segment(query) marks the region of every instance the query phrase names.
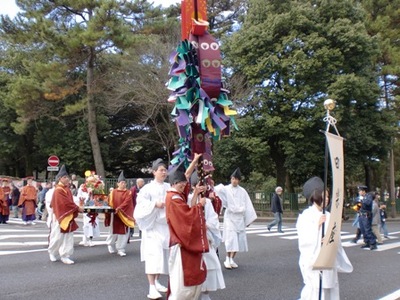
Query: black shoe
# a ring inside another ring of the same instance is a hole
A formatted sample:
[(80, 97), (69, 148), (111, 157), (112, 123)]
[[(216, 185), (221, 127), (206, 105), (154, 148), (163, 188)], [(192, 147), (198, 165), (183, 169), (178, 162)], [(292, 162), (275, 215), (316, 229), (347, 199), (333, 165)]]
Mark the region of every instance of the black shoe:
[(271, 229), (268, 225), (267, 228), (269, 232)]
[(360, 247), (363, 248), (370, 248), (370, 244), (364, 244)]
[(353, 239), (352, 238), (351, 243), (357, 244), (358, 240), (357, 239)]
[(284, 233), (284, 231), (280, 230), (282, 231), (277, 231), (280, 233)]
[(375, 244), (374, 244), (370, 246), (370, 250), (376, 250), (377, 249), (377, 245)]

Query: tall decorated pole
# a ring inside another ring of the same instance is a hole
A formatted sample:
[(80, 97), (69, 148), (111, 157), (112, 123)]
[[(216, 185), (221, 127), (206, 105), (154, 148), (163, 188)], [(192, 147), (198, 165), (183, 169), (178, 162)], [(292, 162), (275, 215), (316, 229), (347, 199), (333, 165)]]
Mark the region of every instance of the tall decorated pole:
[[(325, 152), (324, 185), (324, 199), (326, 199), (328, 170), (329, 164), (329, 156), (332, 173), (332, 200), (329, 223), (325, 234), (324, 222), (322, 225), (322, 236), (323, 240), (320, 252), (313, 266), (313, 270), (321, 270), (319, 293), (319, 299), (322, 299), (322, 270), (330, 270), (334, 268), (340, 240), (340, 236), (342, 221), (342, 215), (344, 196), (344, 164), (343, 139), (340, 135), (336, 127), (337, 120), (329, 113), (335, 108), (335, 101), (331, 99), (327, 99), (324, 103), (324, 106), (327, 112), (324, 120), (326, 123), (325, 137), (326, 135)], [(331, 127), (335, 129), (335, 135), (329, 132)], [(323, 213), (325, 213), (325, 201), (323, 201)]]
[(229, 107), (233, 104), (228, 97), (229, 91), (223, 88), (221, 74), (221, 56), (219, 44), (215, 38), (208, 32), (207, 12), (206, 0), (182, 0), (181, 6), (182, 24), (182, 40), (175, 51), (171, 52), (170, 59), (171, 67), (169, 73), (170, 77), (167, 87), (171, 92), (168, 101), (175, 104), (172, 113), (177, 126), (179, 137), (179, 147), (175, 152), (170, 165), (174, 166), (178, 165), (183, 161), (187, 168), (195, 153), (202, 154), (201, 166), (198, 166), (199, 177), (200, 181), (204, 179), (204, 173), (213, 171), (212, 156), (212, 140), (218, 140), (229, 134), (231, 122), (237, 130), (237, 127), (233, 117), (237, 112)]

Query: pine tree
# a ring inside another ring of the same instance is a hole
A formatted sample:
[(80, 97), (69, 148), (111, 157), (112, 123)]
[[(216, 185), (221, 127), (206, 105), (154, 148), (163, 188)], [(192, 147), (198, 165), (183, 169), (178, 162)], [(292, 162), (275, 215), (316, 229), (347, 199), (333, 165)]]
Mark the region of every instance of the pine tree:
[[(101, 73), (99, 59), (107, 53), (122, 53), (124, 49), (140, 41), (144, 37), (140, 34), (146, 27), (145, 17), (150, 8), (150, 4), (143, 0), (137, 1), (93, 0), (54, 1), (50, 0), (22, 0), (17, 2), (21, 10), (16, 19), (11, 20), (7, 17), (2, 17), (0, 24), (0, 31), (1, 39), (7, 42), (9, 57), (16, 55), (21, 57), (18, 69), (14, 69), (10, 65), (10, 72), (16, 72), (8, 88), (12, 91), (7, 100), (16, 104), (16, 110), (20, 118), (14, 126), (16, 132), (23, 133), (29, 123), (34, 121), (43, 111), (38, 109), (32, 110), (32, 107), (50, 106), (47, 102), (62, 101), (75, 98), (70, 105), (64, 108), (64, 114), (72, 114), (78, 110), (86, 109), (87, 115), (87, 124), (96, 171), (100, 176), (105, 176), (105, 172), (99, 139), (98, 120), (98, 113), (102, 98), (99, 96), (105, 88), (96, 84)], [(73, 95), (80, 95), (78, 99)]]

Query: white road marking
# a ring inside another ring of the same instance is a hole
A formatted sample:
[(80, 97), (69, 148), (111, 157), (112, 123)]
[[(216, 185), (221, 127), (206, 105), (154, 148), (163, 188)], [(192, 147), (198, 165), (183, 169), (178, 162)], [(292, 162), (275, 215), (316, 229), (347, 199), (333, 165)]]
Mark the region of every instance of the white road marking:
[(382, 298), (378, 299), (379, 300), (396, 300), (400, 299), (400, 289)]

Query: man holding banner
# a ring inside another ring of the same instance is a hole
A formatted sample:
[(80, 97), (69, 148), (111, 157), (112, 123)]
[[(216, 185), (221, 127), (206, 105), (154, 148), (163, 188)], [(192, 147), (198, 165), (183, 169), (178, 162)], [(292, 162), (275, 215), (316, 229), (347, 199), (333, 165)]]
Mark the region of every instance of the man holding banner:
[[(296, 226), (298, 234), (298, 239), (300, 255), (299, 264), (303, 279), (304, 285), (299, 299), (303, 300), (328, 299), (340, 299), (339, 291), (338, 272), (350, 273), (353, 269), (352, 265), (347, 256), (341, 244), (340, 237), (337, 240), (338, 247), (334, 256), (332, 267), (324, 266), (323, 273), (319, 270), (315, 270), (315, 263), (320, 257), (322, 245), (327, 240), (332, 239), (329, 235), (322, 238), (322, 234), (323, 224), (329, 224), (330, 218), (330, 212), (323, 213), (323, 206), (329, 205), (329, 197), (326, 191), (324, 194), (324, 183), (319, 177), (313, 177), (306, 182), (304, 186), (304, 195), (311, 204), (309, 208), (305, 209), (303, 213), (299, 215)], [(325, 204), (322, 202), (325, 194)], [(319, 292), (322, 297), (323, 298), (319, 298)]]
[[(296, 226), (298, 233), (298, 238), (300, 254), (299, 265), (303, 277), (304, 285), (301, 294), (301, 300), (328, 299), (340, 299), (338, 277), (337, 272), (351, 273), (353, 269), (352, 265), (343, 249), (340, 236), (344, 195), (344, 162), (343, 139), (340, 135), (336, 127), (336, 119), (329, 114), (334, 109), (336, 101), (328, 99), (323, 103), (327, 113), (324, 120), (327, 124), (326, 131), (324, 181), (318, 177), (313, 177), (306, 182), (303, 188), (304, 195), (310, 202), (312, 206), (305, 210), (298, 218)], [(327, 186), (328, 168), (328, 152), (330, 159), (330, 163), (332, 170), (332, 203), (330, 212), (326, 212), (325, 208), (329, 203), (329, 198)], [(336, 134), (329, 133), (329, 129), (331, 125), (335, 129)]]

